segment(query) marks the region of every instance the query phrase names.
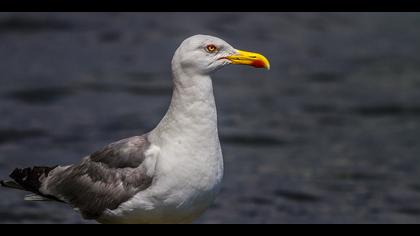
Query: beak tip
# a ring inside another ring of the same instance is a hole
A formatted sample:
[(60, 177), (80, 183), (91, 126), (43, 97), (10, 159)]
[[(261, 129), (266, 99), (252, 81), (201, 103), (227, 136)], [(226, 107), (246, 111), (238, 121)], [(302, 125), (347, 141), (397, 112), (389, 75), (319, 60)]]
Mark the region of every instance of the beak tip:
[(258, 67), (268, 70), (270, 70), (270, 68), (271, 68), (269, 63), (263, 61), (263, 62), (260, 63), (260, 67), (259, 65)]

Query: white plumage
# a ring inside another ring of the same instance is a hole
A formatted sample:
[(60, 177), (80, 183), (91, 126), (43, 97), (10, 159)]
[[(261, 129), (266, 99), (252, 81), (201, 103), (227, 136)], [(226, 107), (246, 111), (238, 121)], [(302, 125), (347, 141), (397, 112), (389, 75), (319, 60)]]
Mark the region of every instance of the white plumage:
[[(237, 50), (219, 38), (203, 35), (196, 35), (185, 40), (176, 51), (172, 61), (172, 74), (174, 86), (171, 103), (166, 114), (156, 128), (144, 135), (127, 139), (111, 144), (87, 157), (78, 165), (50, 168), (17, 170), (10, 176), (17, 182), (8, 186), (19, 187), (37, 194), (42, 198), (51, 198), (65, 202), (79, 210), (85, 218), (94, 219), (103, 223), (190, 223), (204, 212), (214, 200), (220, 188), (223, 175), (223, 158), (218, 134), (216, 109), (211, 76), (212, 72), (228, 64), (242, 64), (269, 69), (269, 64), (266, 58), (259, 54)], [(40, 182), (41, 188), (34, 189), (33, 182)]]

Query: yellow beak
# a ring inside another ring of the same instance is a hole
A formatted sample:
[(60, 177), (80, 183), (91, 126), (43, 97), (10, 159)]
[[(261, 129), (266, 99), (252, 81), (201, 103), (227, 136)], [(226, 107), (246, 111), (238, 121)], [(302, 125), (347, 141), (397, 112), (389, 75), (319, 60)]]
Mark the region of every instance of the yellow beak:
[(270, 69), (270, 65), (268, 59), (262, 55), (257, 53), (244, 51), (240, 50), (237, 50), (237, 53), (233, 55), (225, 57), (226, 59), (230, 60), (232, 64), (249, 65), (258, 68), (264, 68), (268, 70)]

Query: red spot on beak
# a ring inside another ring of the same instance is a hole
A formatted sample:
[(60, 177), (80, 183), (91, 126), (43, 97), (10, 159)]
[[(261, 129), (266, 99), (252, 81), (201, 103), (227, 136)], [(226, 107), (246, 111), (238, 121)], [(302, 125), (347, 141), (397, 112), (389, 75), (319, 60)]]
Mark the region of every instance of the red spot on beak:
[(263, 61), (259, 60), (254, 60), (256, 61), (253, 61), (251, 65), (257, 68), (265, 68), (265, 65)]

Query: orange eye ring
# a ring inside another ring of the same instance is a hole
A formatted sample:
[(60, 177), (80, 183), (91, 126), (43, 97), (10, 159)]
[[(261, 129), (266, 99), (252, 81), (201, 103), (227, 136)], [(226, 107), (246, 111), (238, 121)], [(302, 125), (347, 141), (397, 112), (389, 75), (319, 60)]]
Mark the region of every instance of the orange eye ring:
[(217, 49), (217, 47), (215, 45), (211, 44), (206, 46), (206, 50), (211, 53), (215, 52)]

